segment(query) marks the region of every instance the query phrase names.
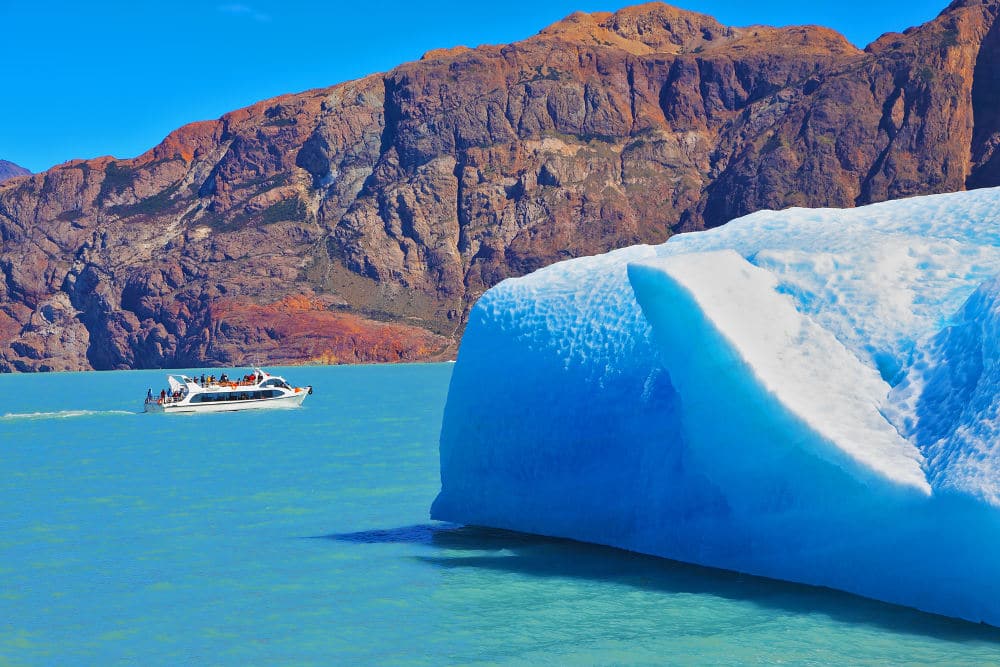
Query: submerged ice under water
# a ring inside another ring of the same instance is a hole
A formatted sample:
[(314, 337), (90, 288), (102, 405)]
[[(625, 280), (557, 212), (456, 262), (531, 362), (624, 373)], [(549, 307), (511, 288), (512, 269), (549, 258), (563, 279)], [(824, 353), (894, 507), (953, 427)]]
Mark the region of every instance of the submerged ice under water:
[(554, 265), (491, 289), (472, 311), (452, 381), (441, 438), (442, 490), (432, 509), (436, 518), (591, 541), (695, 563), (831, 587), (965, 619), (1000, 624), (1000, 286), (1000, 189), (907, 199), (848, 210), (822, 209), (756, 213), (711, 231), (677, 236), (659, 247), (640, 246)]
[(581, 543), (429, 521), (426, 508), (439, 489), (437, 440), (452, 364), (418, 366), (285, 369), (282, 374), (318, 388), (301, 410), (185, 416), (137, 415), (147, 386), (163, 382), (161, 371), (0, 376), (0, 470), (0, 663), (78, 665), (277, 664), (587, 664), (908, 663), (987, 664), (1000, 652), (1000, 632), (826, 590), (738, 575)]

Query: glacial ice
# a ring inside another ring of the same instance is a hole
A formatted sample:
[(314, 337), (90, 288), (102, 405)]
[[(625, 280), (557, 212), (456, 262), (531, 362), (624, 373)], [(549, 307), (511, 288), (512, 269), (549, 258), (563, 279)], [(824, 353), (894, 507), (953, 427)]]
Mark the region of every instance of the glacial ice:
[[(690, 451), (714, 459), (728, 445), (726, 473), (733, 478), (722, 482), (728, 489), (742, 482), (775, 449), (783, 458), (791, 450), (806, 450), (861, 479), (886, 480), (927, 493), (931, 490), (921, 469), (922, 457), (916, 447), (903, 439), (877, 408), (890, 388), (874, 369), (865, 365), (825, 329), (797, 311), (789, 296), (778, 293), (774, 274), (753, 266), (732, 250), (673, 256), (628, 266), (630, 284), (652, 330), (652, 336), (681, 400), (682, 435)], [(767, 444), (749, 453), (740, 443), (746, 439)], [(694, 337), (703, 349), (692, 355), (686, 342)], [(726, 406), (725, 420), (718, 419), (720, 406)]]
[(1000, 626), (1000, 188), (908, 199), (846, 210), (798, 209), (754, 213), (715, 230), (677, 236), (661, 246), (639, 246), (565, 262), (495, 286), (480, 299), (470, 315), (448, 397), (440, 443), (442, 489), (431, 510), (434, 518), (596, 542), (690, 562), (844, 590), (934, 612)]
[(890, 394), (887, 415), (905, 435), (917, 444), (928, 460), (927, 474), (934, 486), (940, 489), (951, 489), (974, 496), (995, 507), (1000, 507), (1000, 366), (1000, 279), (991, 279), (978, 288), (961, 309), (957, 321), (936, 334), (919, 352), (905, 378)]

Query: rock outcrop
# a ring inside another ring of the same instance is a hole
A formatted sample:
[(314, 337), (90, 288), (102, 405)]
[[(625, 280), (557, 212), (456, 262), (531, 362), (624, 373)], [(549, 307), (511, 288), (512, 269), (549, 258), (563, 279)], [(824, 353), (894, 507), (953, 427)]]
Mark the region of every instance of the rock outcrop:
[(1000, 183), (1000, 31), (997, 0), (959, 0), (928, 24), (882, 37), (863, 51), (824, 27), (729, 28), (706, 16), (655, 3), (609, 13), (575, 14), (528, 39), (511, 45), (437, 50), (389, 72), (319, 90), (283, 96), (178, 130), (136, 159), (75, 161), (0, 185), (0, 370), (32, 370), (232, 364), (259, 353), (269, 362), (435, 360), (453, 355), (470, 305), (488, 286), (555, 261), (714, 226), (755, 210), (799, 205), (843, 206)]
[(29, 175), (30, 171), (12, 162), (4, 160), (0, 160), (0, 182), (4, 181), (16, 176)]

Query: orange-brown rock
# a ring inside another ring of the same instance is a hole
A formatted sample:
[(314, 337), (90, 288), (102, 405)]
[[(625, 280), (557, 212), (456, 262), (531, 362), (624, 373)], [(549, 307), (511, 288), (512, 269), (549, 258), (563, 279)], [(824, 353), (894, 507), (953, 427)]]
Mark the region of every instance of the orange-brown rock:
[(1000, 184), (1000, 25), (995, 21), (1000, 0), (960, 0), (924, 26), (885, 35), (862, 52), (824, 27), (725, 27), (710, 17), (652, 2), (611, 13), (577, 14), (512, 45), (437, 50), (389, 72), (326, 88), (268, 100), (212, 121), (185, 126), (138, 159), (74, 161), (0, 186), (0, 370), (21, 370), (178, 366), (233, 363), (256, 351), (268, 361), (431, 359), (452, 353), (469, 309), (480, 293), (500, 280), (561, 260), (721, 224), (753, 210), (801, 205), (848, 206), (897, 197)]
[(452, 338), (436, 335), (422, 328), (395, 323), (377, 322), (346, 312), (331, 310), (329, 301), (308, 296), (290, 296), (271, 304), (261, 304), (225, 298), (216, 300), (209, 309), (212, 322), (204, 348), (196, 356), (204, 359), (227, 358), (239, 365), (251, 363), (256, 355), (272, 364), (307, 363), (349, 363), (394, 362), (447, 359), (456, 352)]

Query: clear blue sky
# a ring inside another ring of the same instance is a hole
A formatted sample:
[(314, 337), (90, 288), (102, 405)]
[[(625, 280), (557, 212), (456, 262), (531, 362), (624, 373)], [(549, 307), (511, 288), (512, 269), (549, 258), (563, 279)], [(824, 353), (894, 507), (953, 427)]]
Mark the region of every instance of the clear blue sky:
[[(306, 2), (302, 0), (219, 2), (113, 0), (92, 2), (0, 0), (0, 156), (37, 172), (70, 159), (109, 155), (132, 158), (156, 144), (171, 130), (192, 121), (216, 118), (226, 112), (280, 94), (327, 86), (413, 60), (431, 48), (517, 41), (576, 10), (607, 12), (635, 2), (625, 0), (503, 0), (496, 2), (433, 0), (425, 2)], [(947, 0), (822, 1), (780, 0), (683, 0), (673, 4), (712, 15), (728, 25), (813, 23), (835, 28), (861, 47), (885, 31), (904, 29), (931, 19), (945, 7)]]

